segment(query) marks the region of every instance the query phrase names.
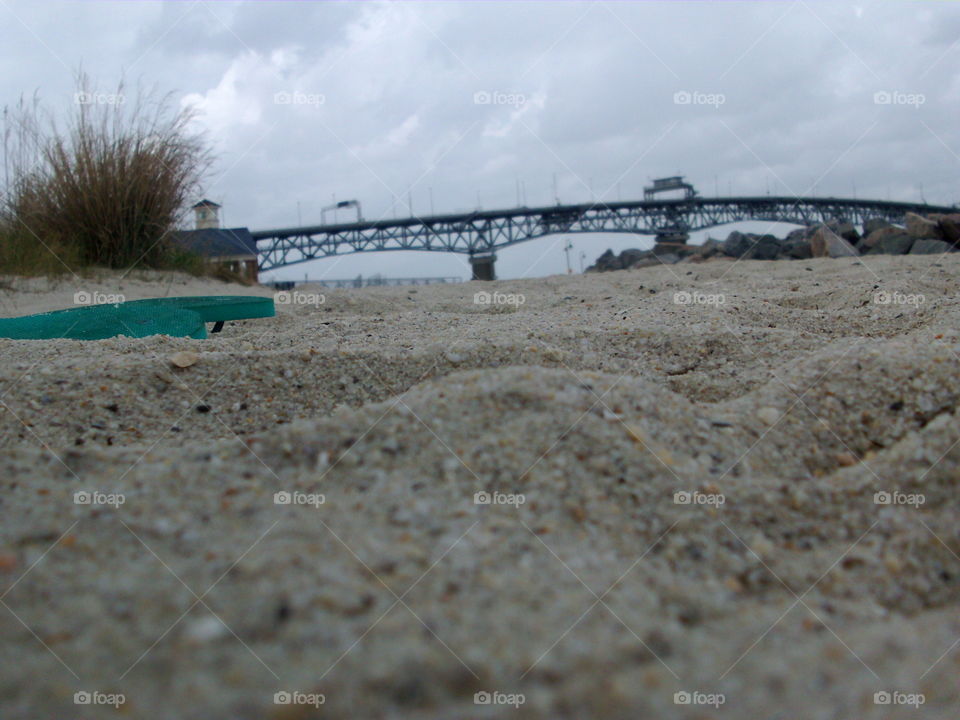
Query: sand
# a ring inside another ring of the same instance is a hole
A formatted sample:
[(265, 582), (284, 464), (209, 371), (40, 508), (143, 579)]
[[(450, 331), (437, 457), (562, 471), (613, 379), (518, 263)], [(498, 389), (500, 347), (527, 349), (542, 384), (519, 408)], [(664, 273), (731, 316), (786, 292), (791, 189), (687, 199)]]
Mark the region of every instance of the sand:
[[(323, 303), (278, 305), (277, 318), (236, 322), (205, 341), (159, 337), (90, 342), (1, 340), (0, 717), (7, 718), (709, 718), (947, 718), (960, 716), (960, 592), (960, 444), (960, 301), (956, 298), (960, 255), (773, 262), (709, 262), (594, 275), (428, 287), (322, 291)], [(271, 292), (181, 278), (106, 278), (96, 283), (16, 283), (1, 296), (7, 316), (67, 306), (79, 287), (139, 296)], [(181, 350), (197, 353), (197, 363), (177, 369), (168, 358)], [(75, 692), (92, 693), (93, 702), (122, 705), (75, 705)], [(474, 303), (477, 292), (495, 292), (500, 304)], [(77, 503), (77, 492), (97, 493), (94, 504)]]

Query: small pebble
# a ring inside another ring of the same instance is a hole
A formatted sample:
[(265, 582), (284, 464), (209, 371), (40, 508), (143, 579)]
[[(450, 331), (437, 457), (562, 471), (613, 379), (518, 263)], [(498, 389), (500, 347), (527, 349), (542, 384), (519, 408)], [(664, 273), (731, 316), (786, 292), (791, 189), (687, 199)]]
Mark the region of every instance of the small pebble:
[(207, 642), (219, 639), (229, 634), (228, 628), (217, 618), (211, 615), (193, 620), (188, 623), (185, 630), (185, 636), (189, 639), (196, 642)]
[(195, 353), (190, 351), (180, 351), (169, 356), (170, 363), (176, 367), (181, 368), (189, 367), (197, 363), (200, 357)]
[(852, 453), (846, 452), (837, 454), (836, 459), (837, 463), (842, 467), (848, 467), (857, 464), (857, 459)]
[(761, 408), (756, 411), (756, 415), (758, 419), (771, 426), (777, 423), (781, 419), (781, 414), (779, 410), (775, 408), (767, 406)]

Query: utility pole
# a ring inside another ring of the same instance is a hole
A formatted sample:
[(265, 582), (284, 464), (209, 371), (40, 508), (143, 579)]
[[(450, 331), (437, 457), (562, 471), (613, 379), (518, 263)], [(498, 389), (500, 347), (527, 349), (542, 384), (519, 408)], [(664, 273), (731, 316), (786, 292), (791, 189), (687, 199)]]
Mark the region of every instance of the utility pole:
[(8, 108), (4, 106), (4, 121), (3, 125), (4, 139), (4, 174), (5, 178), (4, 193), (10, 193), (8, 158), (8, 139), (9, 135), (8, 116)]

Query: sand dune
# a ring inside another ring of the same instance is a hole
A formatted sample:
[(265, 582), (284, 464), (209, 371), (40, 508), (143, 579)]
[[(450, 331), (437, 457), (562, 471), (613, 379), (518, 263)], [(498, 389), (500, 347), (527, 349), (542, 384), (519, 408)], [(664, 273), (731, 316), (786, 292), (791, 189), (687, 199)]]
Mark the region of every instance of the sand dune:
[[(75, 716), (74, 692), (123, 693), (125, 716), (151, 718), (401, 717), (406, 718), (775, 718), (955, 717), (958, 713), (960, 534), (957, 523), (960, 419), (959, 259), (950, 256), (857, 258), (787, 262), (714, 262), (594, 275), (454, 286), (325, 291), (322, 304), (278, 306), (278, 318), (234, 323), (206, 341), (158, 337), (85, 343), (0, 341), (3, 465), (0, 637), (0, 713), (5, 718)], [(3, 308), (12, 315), (66, 306), (76, 287), (35, 282), (4, 293)], [(127, 297), (224, 292), (226, 286), (182, 279), (126, 281)], [(181, 349), (199, 353), (196, 365), (175, 369), (168, 357)], [(98, 493), (105, 504), (77, 504), (76, 492)], [(497, 292), (502, 304), (476, 304), (476, 292)], [(275, 704), (277, 691), (295, 693), (296, 704)], [(112, 709), (91, 707), (88, 717), (114, 716)], [(875, 704), (876, 692), (890, 692), (891, 704)], [(492, 704), (476, 704), (477, 693), (491, 693)]]

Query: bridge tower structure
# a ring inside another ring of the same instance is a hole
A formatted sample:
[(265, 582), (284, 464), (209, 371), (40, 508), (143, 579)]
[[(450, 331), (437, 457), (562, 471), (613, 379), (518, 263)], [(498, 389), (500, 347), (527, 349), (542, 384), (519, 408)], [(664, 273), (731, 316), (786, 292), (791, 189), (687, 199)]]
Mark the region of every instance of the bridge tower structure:
[[(656, 200), (656, 196), (665, 193), (678, 191), (682, 192), (682, 199), (688, 201), (693, 199), (698, 195), (692, 184), (685, 182), (684, 176), (672, 176), (663, 178), (654, 179), (651, 185), (644, 188), (644, 201)], [(676, 243), (685, 244), (689, 239), (689, 228), (686, 222), (679, 214), (674, 221), (659, 228), (654, 241), (659, 244), (666, 243)]]

